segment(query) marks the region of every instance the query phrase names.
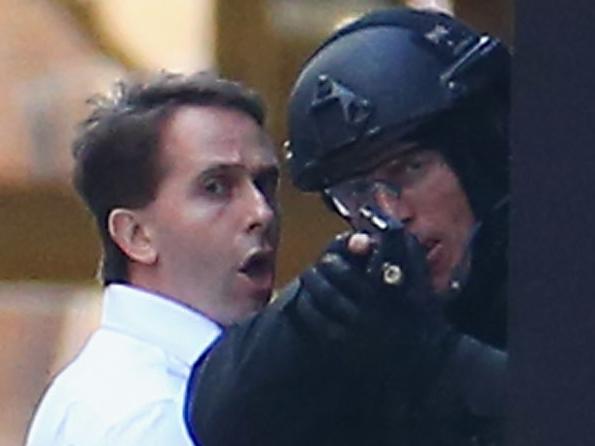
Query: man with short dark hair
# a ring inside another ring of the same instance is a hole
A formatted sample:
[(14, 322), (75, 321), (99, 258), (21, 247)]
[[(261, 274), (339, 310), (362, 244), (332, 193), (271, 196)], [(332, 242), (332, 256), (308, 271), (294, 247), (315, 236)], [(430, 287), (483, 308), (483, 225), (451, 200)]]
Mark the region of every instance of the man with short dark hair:
[(75, 186), (96, 220), (104, 248), (102, 275), (105, 291), (101, 324), (75, 360), (54, 380), (39, 406), (28, 436), (28, 445), (110, 445), (192, 445), (183, 421), (183, 397), (191, 365), (214, 343), (224, 327), (263, 308), (270, 298), (274, 277), (274, 262), (278, 240), (278, 213), (277, 200), (278, 164), (272, 143), (263, 128), (264, 111), (259, 98), (239, 85), (202, 72), (191, 76), (164, 74), (146, 83), (121, 83), (111, 98), (96, 99), (94, 111), (84, 123), (74, 146)]
[(334, 33), (305, 61), (289, 101), (289, 136), (287, 158), (293, 183), (302, 190), (319, 192), (328, 205), (351, 225), (355, 234), (337, 238), (316, 264), (282, 293), (277, 302), (249, 321), (229, 330), (203, 363), (196, 364), (191, 379), (188, 416), (190, 429), (203, 446), (348, 445), (457, 446), (502, 445), (503, 437), (506, 355), (506, 307), (509, 173), (508, 114), (509, 52), (497, 39), (478, 33), (453, 18), (436, 12), (400, 8), (370, 13)]

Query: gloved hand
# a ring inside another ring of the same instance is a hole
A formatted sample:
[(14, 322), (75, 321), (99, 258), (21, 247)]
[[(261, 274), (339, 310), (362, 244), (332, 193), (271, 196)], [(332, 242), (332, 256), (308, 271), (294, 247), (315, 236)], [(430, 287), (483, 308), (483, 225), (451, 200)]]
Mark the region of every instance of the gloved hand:
[(394, 356), (401, 363), (397, 366), (408, 375), (423, 375), (432, 371), (457, 342), (458, 337), (444, 318), (441, 303), (433, 291), (426, 263), (424, 250), (417, 240), (397, 222), (374, 238), (367, 254), (355, 254), (348, 248), (354, 234), (346, 234), (333, 241), (317, 263), (301, 276), (302, 289), (298, 302), (304, 318), (311, 321), (313, 327), (321, 327), (320, 336), (351, 344), (357, 354), (358, 346), (363, 349), (370, 360), (373, 354)]

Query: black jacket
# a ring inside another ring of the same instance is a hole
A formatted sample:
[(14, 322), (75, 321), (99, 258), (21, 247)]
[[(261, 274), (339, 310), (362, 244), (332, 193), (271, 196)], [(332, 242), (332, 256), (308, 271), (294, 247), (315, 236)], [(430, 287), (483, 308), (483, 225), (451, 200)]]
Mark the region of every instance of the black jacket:
[(300, 281), (296, 280), (286, 288), (275, 302), (259, 315), (227, 330), (209, 354), (193, 370), (188, 390), (187, 421), (191, 434), (202, 446), (383, 445), (418, 446), (473, 446), (502, 444), (506, 366), (506, 243), (499, 239), (498, 246), (486, 242), (489, 255), (475, 256), (473, 275), (462, 295), (445, 309), (455, 334), (439, 342), (424, 367), (417, 367), (416, 357), (379, 323), (379, 330), (346, 330), (324, 311), (319, 311)]

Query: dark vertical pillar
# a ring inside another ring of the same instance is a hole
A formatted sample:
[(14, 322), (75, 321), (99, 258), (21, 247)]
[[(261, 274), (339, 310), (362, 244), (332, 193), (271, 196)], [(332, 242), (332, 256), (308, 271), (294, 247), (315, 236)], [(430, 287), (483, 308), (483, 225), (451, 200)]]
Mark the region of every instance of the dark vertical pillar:
[(590, 0), (577, 0), (567, 3), (539, 0), (517, 1), (516, 56), (513, 72), (513, 143), (514, 163), (512, 183), (513, 191), (510, 333), (511, 337), (510, 446), (589, 445), (595, 444), (595, 125), (595, 66), (593, 28), (595, 21), (595, 5)]

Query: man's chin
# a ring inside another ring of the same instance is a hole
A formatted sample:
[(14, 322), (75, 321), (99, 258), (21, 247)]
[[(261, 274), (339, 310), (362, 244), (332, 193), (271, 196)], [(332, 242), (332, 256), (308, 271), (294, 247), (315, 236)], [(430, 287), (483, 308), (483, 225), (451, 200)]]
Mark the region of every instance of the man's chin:
[(254, 303), (254, 311), (259, 311), (263, 309), (271, 300), (272, 294), (272, 289), (261, 289), (251, 292), (250, 300)]
[(270, 300), (270, 292), (267, 296), (261, 295), (255, 296), (257, 295), (244, 296), (242, 297), (243, 303), (237, 303), (236, 311), (232, 311), (233, 316), (225, 325), (231, 325), (240, 322), (253, 316), (261, 312), (266, 306)]
[(238, 275), (239, 279), (238, 287), (239, 295), (245, 296), (248, 300), (261, 308), (265, 306), (270, 301), (273, 289), (274, 279), (274, 273), (271, 272), (266, 274), (262, 274), (255, 276), (251, 276), (241, 273)]

